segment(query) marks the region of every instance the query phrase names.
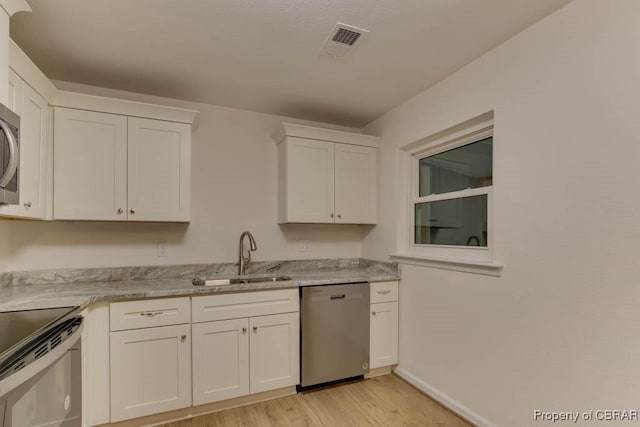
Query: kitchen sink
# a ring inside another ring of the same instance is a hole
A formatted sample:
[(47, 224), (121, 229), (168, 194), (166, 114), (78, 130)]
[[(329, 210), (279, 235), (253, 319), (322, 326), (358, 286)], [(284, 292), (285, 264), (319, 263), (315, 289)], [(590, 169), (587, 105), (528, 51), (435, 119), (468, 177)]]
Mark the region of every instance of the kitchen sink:
[(262, 275), (258, 276), (244, 276), (213, 278), (201, 279), (203, 278), (194, 278), (191, 283), (196, 286), (221, 286), (237, 284), (262, 283), (292, 280), (289, 276), (280, 275), (274, 276), (268, 275)]

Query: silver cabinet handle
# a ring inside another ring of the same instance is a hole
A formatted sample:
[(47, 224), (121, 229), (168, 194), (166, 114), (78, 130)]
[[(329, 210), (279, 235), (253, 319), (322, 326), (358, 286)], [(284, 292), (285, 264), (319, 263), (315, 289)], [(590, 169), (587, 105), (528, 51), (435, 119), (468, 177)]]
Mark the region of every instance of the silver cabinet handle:
[(341, 214), (338, 214), (337, 217), (340, 218), (342, 217)]
[(0, 127), (5, 134), (8, 143), (9, 151), (9, 158), (5, 174), (0, 177), (0, 187), (6, 187), (13, 177), (17, 169), (18, 165), (18, 157), (19, 155), (17, 142), (11, 130), (8, 126), (4, 121), (0, 121)]
[(246, 333), (247, 329), (246, 327), (243, 327), (242, 330), (243, 333)]
[(130, 209), (129, 213), (133, 215), (134, 214), (135, 214), (136, 211), (134, 209)]
[(380, 290), (376, 292), (379, 294), (383, 295), (390, 294), (391, 290)]
[(30, 201), (23, 203), (23, 205), (24, 207), (28, 208), (32, 207), (32, 203)]
[(154, 317), (163, 314), (163, 311), (157, 311), (155, 312), (141, 312), (140, 315), (146, 317)]
[(119, 208), (117, 211), (118, 214), (121, 214), (125, 211), (121, 208)]
[(188, 335), (185, 334), (181, 335), (181, 341), (185, 342), (184, 341), (186, 340), (187, 336)]

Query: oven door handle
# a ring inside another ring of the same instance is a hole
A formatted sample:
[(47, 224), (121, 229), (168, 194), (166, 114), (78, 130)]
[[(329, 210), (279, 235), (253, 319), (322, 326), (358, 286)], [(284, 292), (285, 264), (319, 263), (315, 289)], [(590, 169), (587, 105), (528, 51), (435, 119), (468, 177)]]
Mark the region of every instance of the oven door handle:
[(9, 148), (9, 160), (5, 174), (0, 177), (0, 187), (6, 187), (13, 177), (17, 169), (18, 165), (18, 158), (19, 154), (18, 149), (18, 145), (16, 139), (8, 125), (4, 121), (0, 120), (0, 129), (4, 132)]
[(44, 371), (56, 362), (70, 349), (75, 345), (80, 338), (85, 322), (81, 322), (77, 329), (74, 331), (73, 335), (58, 345), (44, 356), (4, 379), (0, 381), (0, 400), (10, 392)]

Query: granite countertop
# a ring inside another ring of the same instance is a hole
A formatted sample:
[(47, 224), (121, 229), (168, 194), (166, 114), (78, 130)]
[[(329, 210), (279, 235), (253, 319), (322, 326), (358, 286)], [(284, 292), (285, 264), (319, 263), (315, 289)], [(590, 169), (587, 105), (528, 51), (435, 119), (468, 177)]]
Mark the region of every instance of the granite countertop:
[[(290, 276), (293, 280), (276, 282), (263, 282), (217, 286), (193, 286), (191, 282), (193, 277), (232, 277), (227, 264), (161, 267), (146, 267), (141, 271), (139, 267), (122, 269), (50, 270), (30, 273), (26, 272), (14, 273), (13, 283), (9, 286), (0, 287), (0, 312), (6, 311), (73, 306), (85, 307), (98, 301), (115, 301), (131, 299), (198, 295), (271, 289), (297, 288), (303, 286), (345, 283), (364, 281), (374, 282), (379, 281), (396, 280), (400, 278), (397, 263), (379, 263), (366, 260), (341, 260), (339, 264), (332, 260), (317, 260), (312, 263), (308, 261), (299, 262), (291, 261), (264, 263), (252, 266), (254, 271), (249, 271), (249, 276), (267, 273)], [(81, 280), (88, 278), (94, 279), (103, 276), (103, 280)], [(161, 277), (167, 273), (178, 277)]]

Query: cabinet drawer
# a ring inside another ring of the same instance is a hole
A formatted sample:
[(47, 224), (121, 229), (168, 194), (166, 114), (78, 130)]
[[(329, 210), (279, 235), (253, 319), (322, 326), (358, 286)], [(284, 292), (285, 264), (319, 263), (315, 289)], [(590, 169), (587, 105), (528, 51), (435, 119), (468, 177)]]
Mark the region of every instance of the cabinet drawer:
[(189, 297), (183, 297), (181, 298), (153, 299), (147, 300), (129, 301), (110, 304), (110, 330), (114, 331), (182, 324), (190, 323), (191, 319)]
[(266, 315), (299, 311), (299, 298), (297, 289), (284, 289), (280, 290), (250, 292), (193, 297), (192, 301), (193, 323)]
[(379, 282), (370, 284), (370, 303), (390, 302), (394, 301), (398, 301), (398, 281), (389, 281), (387, 282)]

